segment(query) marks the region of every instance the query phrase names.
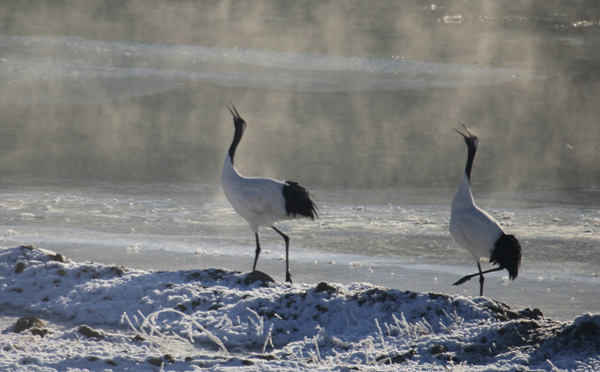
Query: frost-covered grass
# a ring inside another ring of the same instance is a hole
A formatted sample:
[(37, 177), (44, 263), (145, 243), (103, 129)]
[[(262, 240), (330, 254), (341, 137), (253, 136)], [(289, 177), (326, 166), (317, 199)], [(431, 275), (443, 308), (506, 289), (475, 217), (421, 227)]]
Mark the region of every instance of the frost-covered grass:
[(0, 250), (0, 309), (10, 317), (35, 316), (45, 322), (46, 334), (35, 327), (17, 334), (10, 325), (0, 333), (0, 370), (157, 370), (228, 370), (234, 368), (267, 371), (296, 370), (441, 370), (600, 370), (600, 315), (584, 315), (566, 323), (544, 318), (540, 310), (517, 310), (484, 297), (467, 297), (393, 290), (362, 283), (347, 285), (330, 284), (244, 283), (246, 274), (215, 269), (191, 271), (151, 272), (98, 264), (73, 262), (54, 252), (24, 246)]

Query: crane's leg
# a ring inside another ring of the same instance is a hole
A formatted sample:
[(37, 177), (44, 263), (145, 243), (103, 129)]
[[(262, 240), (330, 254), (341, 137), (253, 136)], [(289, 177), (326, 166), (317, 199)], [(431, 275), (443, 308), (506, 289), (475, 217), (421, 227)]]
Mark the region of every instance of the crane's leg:
[(286, 280), (287, 282), (292, 283), (291, 274), (289, 268), (289, 237), (277, 228), (275, 226), (271, 226), (274, 230), (282, 236), (285, 242), (286, 248)]
[(468, 275), (462, 278), (458, 281), (452, 284), (457, 286), (462, 284), (468, 281), (472, 278), (476, 276), (480, 276), (480, 295), (482, 295), (483, 289), (483, 284), (484, 280), (483, 275), (484, 274), (496, 271), (500, 271), (504, 269), (505, 268), (499, 267), (498, 267), (484, 271), (481, 271), (481, 267), (479, 263), (478, 262), (478, 266), (479, 272), (474, 274)]
[(255, 233), (256, 245), (255, 258), (254, 260), (253, 271), (256, 270), (256, 267), (259, 255), (260, 255), (261, 250), (258, 233)]
[(480, 278), (480, 296), (483, 296), (483, 288), (485, 279), (483, 275), (480, 263), (478, 262), (477, 264), (479, 272)]

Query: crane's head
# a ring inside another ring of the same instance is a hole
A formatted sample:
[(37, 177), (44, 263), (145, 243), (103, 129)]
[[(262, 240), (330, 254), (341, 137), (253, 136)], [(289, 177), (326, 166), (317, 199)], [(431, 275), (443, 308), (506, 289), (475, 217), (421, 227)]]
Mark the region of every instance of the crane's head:
[(456, 132), (463, 136), (468, 147), (469, 147), (473, 146), (476, 150), (477, 149), (479, 145), (479, 141), (477, 136), (473, 135), (471, 132), (461, 120), (460, 122), (464, 128), (466, 130), (467, 134), (465, 134), (456, 129), (453, 128)]
[(233, 116), (234, 124), (236, 131), (242, 130), (242, 134), (245, 130), (247, 125), (245, 121), (239, 114), (234, 105), (230, 102), (227, 106), (227, 107)]

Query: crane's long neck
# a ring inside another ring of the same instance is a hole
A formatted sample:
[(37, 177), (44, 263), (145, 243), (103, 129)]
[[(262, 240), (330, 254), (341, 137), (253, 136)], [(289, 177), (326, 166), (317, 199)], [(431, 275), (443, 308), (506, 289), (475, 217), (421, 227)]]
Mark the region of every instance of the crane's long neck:
[(477, 148), (474, 144), (467, 142), (468, 150), (468, 156), (464, 174), (462, 178), (457, 192), (453, 200), (452, 204), (453, 208), (459, 208), (471, 206), (475, 205), (470, 186), (471, 180), (471, 172)]
[(228, 152), (229, 158), (232, 164), (234, 163), (234, 158), (237, 147), (239, 144), (242, 138), (244, 130), (240, 125), (240, 127), (236, 126), (236, 128), (233, 140), (231, 144)]
[(477, 149), (475, 145), (471, 144), (468, 144), (468, 156), (466, 165), (465, 169), (465, 173), (470, 183), (471, 179), (471, 172), (473, 164)]
[(244, 129), (242, 125), (236, 125), (234, 137), (227, 154), (223, 165), (221, 177), (222, 182), (222, 186), (228, 198), (232, 188), (243, 178), (236, 169), (234, 165), (234, 160), (235, 154), (237, 147), (241, 140), (243, 135)]

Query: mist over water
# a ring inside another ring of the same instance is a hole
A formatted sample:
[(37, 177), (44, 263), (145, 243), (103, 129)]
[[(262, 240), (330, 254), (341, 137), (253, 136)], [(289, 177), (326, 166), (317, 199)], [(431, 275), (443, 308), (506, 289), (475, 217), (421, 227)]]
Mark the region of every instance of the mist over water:
[(301, 180), (306, 185), (399, 188), (413, 186), (456, 188), (466, 155), (463, 143), (451, 129), (462, 119), (482, 140), (475, 167), (474, 182), (494, 190), (527, 189), (595, 188), (599, 185), (598, 65), (600, 7), (594, 2), (510, 1), (499, 4), (493, 1), (391, 2), (333, 2), (303, 3), (272, 1), (253, 2), (139, 1), (117, 2), (23, 2), (3, 2), (0, 47), (1, 110), (0, 167), (3, 176), (22, 175), (72, 179), (180, 181), (219, 183), (220, 166), (234, 130), (225, 104), (231, 100), (250, 125), (241, 147), (238, 166), (242, 174)]

